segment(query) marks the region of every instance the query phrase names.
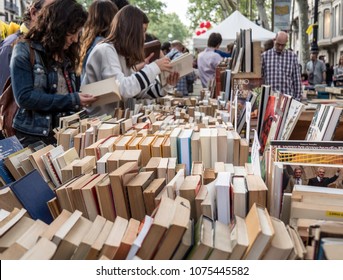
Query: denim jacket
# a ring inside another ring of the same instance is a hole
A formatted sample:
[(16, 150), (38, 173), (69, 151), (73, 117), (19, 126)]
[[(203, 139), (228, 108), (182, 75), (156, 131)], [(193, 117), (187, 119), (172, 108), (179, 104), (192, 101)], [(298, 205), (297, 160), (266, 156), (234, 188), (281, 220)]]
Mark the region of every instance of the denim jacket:
[(30, 48), (28, 42), (25, 41), (17, 43), (14, 47), (10, 65), (11, 72), (12, 86), (15, 99), (19, 107), (14, 119), (13, 126), (15, 129), (24, 133), (40, 136), (48, 136), (53, 128), (56, 117), (61, 114), (72, 111), (77, 111), (81, 109), (79, 96), (77, 91), (76, 74), (72, 71), (68, 71), (71, 82), (74, 92), (66, 95), (56, 94), (58, 81), (57, 66), (53, 65), (47, 69), (42, 58), (45, 54), (44, 48), (41, 44), (33, 42), (30, 43), (35, 53), (35, 62), (33, 68), (30, 59)]

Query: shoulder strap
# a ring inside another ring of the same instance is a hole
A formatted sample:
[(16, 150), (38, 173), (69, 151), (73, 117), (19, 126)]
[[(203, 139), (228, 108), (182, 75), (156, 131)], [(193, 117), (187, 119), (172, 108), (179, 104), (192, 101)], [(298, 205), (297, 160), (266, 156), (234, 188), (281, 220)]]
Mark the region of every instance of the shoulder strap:
[(30, 62), (32, 66), (34, 66), (35, 60), (35, 52), (31, 46), (30, 47)]

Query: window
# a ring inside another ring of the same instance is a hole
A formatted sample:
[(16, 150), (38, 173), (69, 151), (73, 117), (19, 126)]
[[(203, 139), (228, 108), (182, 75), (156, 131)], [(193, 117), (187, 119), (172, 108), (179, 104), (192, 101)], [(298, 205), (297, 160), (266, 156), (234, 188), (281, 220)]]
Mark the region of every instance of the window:
[(334, 27), (334, 34), (335, 36), (339, 36), (340, 30), (340, 23), (339, 25), (340, 21), (339, 10), (339, 5), (338, 5), (334, 8), (335, 10)]
[(321, 11), (320, 13), (319, 11), (318, 16), (318, 40), (323, 39), (323, 29), (325, 28), (320, 28), (323, 26), (324, 27), (323, 23), (323, 19)]
[(331, 16), (329, 8), (324, 10), (323, 25), (324, 23), (323, 30), (323, 38), (326, 39), (330, 38), (331, 32), (330, 34), (331, 25), (330, 27), (331, 20)]

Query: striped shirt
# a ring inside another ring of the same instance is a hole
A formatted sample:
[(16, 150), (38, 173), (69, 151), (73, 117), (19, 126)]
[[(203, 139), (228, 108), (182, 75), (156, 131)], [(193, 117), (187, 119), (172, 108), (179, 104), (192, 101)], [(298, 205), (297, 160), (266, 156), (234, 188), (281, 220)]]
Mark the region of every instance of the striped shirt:
[(271, 86), (274, 91), (278, 91), (282, 93), (290, 95), (295, 99), (300, 100), (302, 92), (300, 71), (297, 56), (291, 51), (285, 50), (281, 53), (277, 53), (274, 48), (267, 51), (262, 54), (262, 75), (264, 79), (264, 83)]

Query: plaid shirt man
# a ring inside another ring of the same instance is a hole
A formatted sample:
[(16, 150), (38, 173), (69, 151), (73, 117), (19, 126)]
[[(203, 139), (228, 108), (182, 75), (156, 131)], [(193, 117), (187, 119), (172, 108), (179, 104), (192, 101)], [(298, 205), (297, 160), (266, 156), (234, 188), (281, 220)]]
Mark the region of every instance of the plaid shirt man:
[(277, 52), (274, 47), (262, 54), (262, 75), (264, 79), (264, 83), (271, 86), (274, 91), (279, 91), (282, 93), (290, 95), (295, 99), (300, 100), (302, 92), (301, 79), (300, 71), (297, 57), (292, 51), (286, 50), (281, 51), (283, 52)]

